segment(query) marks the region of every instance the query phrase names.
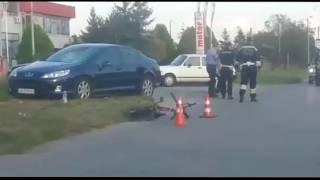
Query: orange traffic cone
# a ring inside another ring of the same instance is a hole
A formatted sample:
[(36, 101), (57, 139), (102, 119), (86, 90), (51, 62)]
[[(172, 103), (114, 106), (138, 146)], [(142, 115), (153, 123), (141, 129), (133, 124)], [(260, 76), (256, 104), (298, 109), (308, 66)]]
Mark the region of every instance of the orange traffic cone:
[(176, 117), (175, 126), (179, 128), (184, 128), (186, 125), (185, 117), (184, 112), (183, 105), (181, 97), (179, 97), (176, 109)]
[(212, 110), (211, 109), (210, 97), (208, 96), (206, 96), (205, 101), (204, 110), (203, 114), (199, 117), (202, 118), (215, 118), (216, 116)]

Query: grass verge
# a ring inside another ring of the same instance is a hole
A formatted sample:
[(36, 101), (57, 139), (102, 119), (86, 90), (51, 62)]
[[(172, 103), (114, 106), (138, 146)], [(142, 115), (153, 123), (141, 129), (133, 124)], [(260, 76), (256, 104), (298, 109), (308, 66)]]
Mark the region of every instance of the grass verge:
[(0, 77), (0, 102), (2, 101), (6, 101), (10, 99), (10, 97), (8, 93), (8, 89), (7, 82), (5, 78)]
[[(257, 80), (258, 84), (289, 84), (300, 83), (304, 81), (307, 77), (307, 74), (305, 70), (296, 68), (292, 68), (288, 69), (281, 69), (269, 70), (265, 70), (263, 69), (258, 72), (258, 75)], [(240, 75), (239, 74), (236, 82), (239, 83), (240, 79)]]
[(9, 100), (4, 102), (0, 102), (0, 154), (13, 154), (22, 153), (31, 148), (37, 145), (50, 141), (77, 134), (89, 131), (93, 129), (102, 128), (115, 123), (119, 123), (128, 120), (127, 112), (132, 108), (149, 107), (152, 102), (151, 98), (139, 97), (132, 96), (130, 97), (118, 97), (106, 99), (92, 99), (85, 101), (76, 100), (71, 101), (67, 104), (63, 104), (62, 101), (32, 100)]

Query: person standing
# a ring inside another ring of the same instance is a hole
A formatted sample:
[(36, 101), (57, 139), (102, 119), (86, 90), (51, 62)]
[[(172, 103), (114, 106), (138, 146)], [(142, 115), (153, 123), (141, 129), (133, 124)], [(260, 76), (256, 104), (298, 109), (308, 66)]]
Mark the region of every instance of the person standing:
[(209, 97), (214, 98), (212, 97), (217, 97), (216, 90), (216, 81), (217, 73), (220, 68), (220, 60), (216, 49), (215, 48), (211, 48), (207, 50), (206, 58), (207, 66), (206, 64), (207, 71), (209, 75), (210, 80), (208, 89), (208, 93)]
[(241, 74), (240, 90), (239, 95), (240, 93), (240, 98), (239, 102), (241, 103), (244, 101), (244, 97), (247, 87), (248, 81), (250, 85), (250, 94), (251, 102), (257, 102), (256, 93), (256, 84), (258, 67), (259, 69), (261, 66), (260, 56), (259, 56), (257, 48), (250, 44), (240, 48), (238, 53), (237, 56), (237, 61), (239, 62)]
[(219, 55), (219, 56), (221, 63), (221, 67), (220, 74), (221, 76), (219, 80), (220, 86), (220, 91), (223, 99), (225, 99), (226, 95), (227, 92), (228, 96), (228, 99), (233, 99), (233, 81), (235, 74), (235, 66), (234, 68), (235, 60), (235, 55), (233, 51), (231, 49), (231, 44), (230, 42), (226, 42), (224, 45), (222, 52)]

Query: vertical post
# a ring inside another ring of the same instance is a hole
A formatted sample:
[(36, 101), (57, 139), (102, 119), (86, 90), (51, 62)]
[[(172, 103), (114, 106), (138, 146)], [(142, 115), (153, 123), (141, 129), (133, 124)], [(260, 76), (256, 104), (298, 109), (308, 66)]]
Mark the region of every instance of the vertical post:
[(204, 33), (204, 41), (205, 47), (206, 49), (206, 46), (207, 42), (206, 44), (207, 31), (206, 26), (207, 28), (207, 12), (208, 2), (205, 2), (204, 8), (203, 19)]
[(280, 61), (282, 64), (283, 65), (285, 64), (282, 62), (281, 47), (281, 25), (279, 22), (279, 28), (277, 29), (279, 29), (278, 44), (278, 51), (280, 59)]
[(309, 45), (310, 47), (309, 42), (309, 16), (307, 19), (307, 60), (309, 65), (310, 61), (310, 48)]
[(31, 39), (32, 43), (32, 55), (34, 58), (35, 52), (34, 37), (34, 32), (33, 17), (33, 1), (30, 1), (31, 9), (31, 18), (30, 16), (31, 24), (31, 35), (32, 41)]
[(213, 23), (213, 19), (215, 11), (215, 2), (213, 2), (212, 7), (211, 19), (210, 26), (210, 48), (214, 47), (213, 46), (212, 40), (213, 36), (212, 38), (213, 31), (212, 28)]
[(289, 67), (290, 63), (290, 55), (288, 51), (287, 53), (287, 69)]
[[(6, 37), (6, 51), (7, 57), (6, 55), (7, 59), (7, 69), (9, 69), (10, 63), (9, 47), (8, 32), (8, 14), (7, 7), (8, 9), (8, 4), (6, 4), (5, 13), (5, 21)], [(7, 1), (6, 3), (8, 3)]]
[(2, 45), (3, 47), (2, 38), (2, 26), (3, 22), (2, 24), (3, 19), (3, 15), (4, 7), (3, 3), (1, 3), (1, 10), (0, 14), (1, 12), (0, 16), (1, 14), (0, 21), (0, 54), (1, 58), (3, 56)]

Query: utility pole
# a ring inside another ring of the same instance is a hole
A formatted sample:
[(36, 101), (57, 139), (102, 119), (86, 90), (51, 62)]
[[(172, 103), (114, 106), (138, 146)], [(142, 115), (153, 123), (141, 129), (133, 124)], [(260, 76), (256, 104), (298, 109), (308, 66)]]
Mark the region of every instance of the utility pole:
[(215, 2), (213, 2), (212, 5), (211, 19), (210, 26), (210, 48), (214, 47), (213, 46), (212, 40), (213, 36), (212, 38), (213, 31), (212, 28), (214, 15), (215, 13)]
[(308, 65), (310, 62), (310, 50), (309, 47), (310, 49), (309, 44), (309, 16), (307, 19), (307, 55)]
[(281, 25), (279, 22), (279, 28), (278, 43), (278, 51), (280, 59), (281, 64), (282, 63), (281, 48)]
[[(205, 37), (206, 37), (207, 33), (207, 28), (206, 30), (207, 25), (206, 21), (207, 23), (206, 19), (207, 21), (207, 12), (208, 2), (205, 2), (204, 9), (203, 21), (204, 29), (204, 37)], [(205, 40), (206, 42), (206, 38), (205, 38), (204, 39), (205, 44), (206, 44)]]
[(34, 37), (34, 32), (33, 17), (33, 1), (30, 1), (31, 9), (31, 19), (30, 17), (31, 21), (31, 35), (32, 41), (31, 39), (32, 43), (32, 54), (33, 58), (35, 54), (35, 50)]
[(9, 67), (10, 62), (9, 47), (8, 32), (8, 13), (6, 9), (5, 14), (5, 22), (6, 36), (6, 48), (7, 60), (7, 64)]
[(1, 5), (1, 12), (0, 17), (1, 15), (0, 20), (0, 52), (1, 58), (3, 56), (3, 52), (2, 49), (3, 45), (2, 40), (2, 26), (3, 22), (2, 24), (3, 16), (4, 6), (4, 2), (2, 2)]

